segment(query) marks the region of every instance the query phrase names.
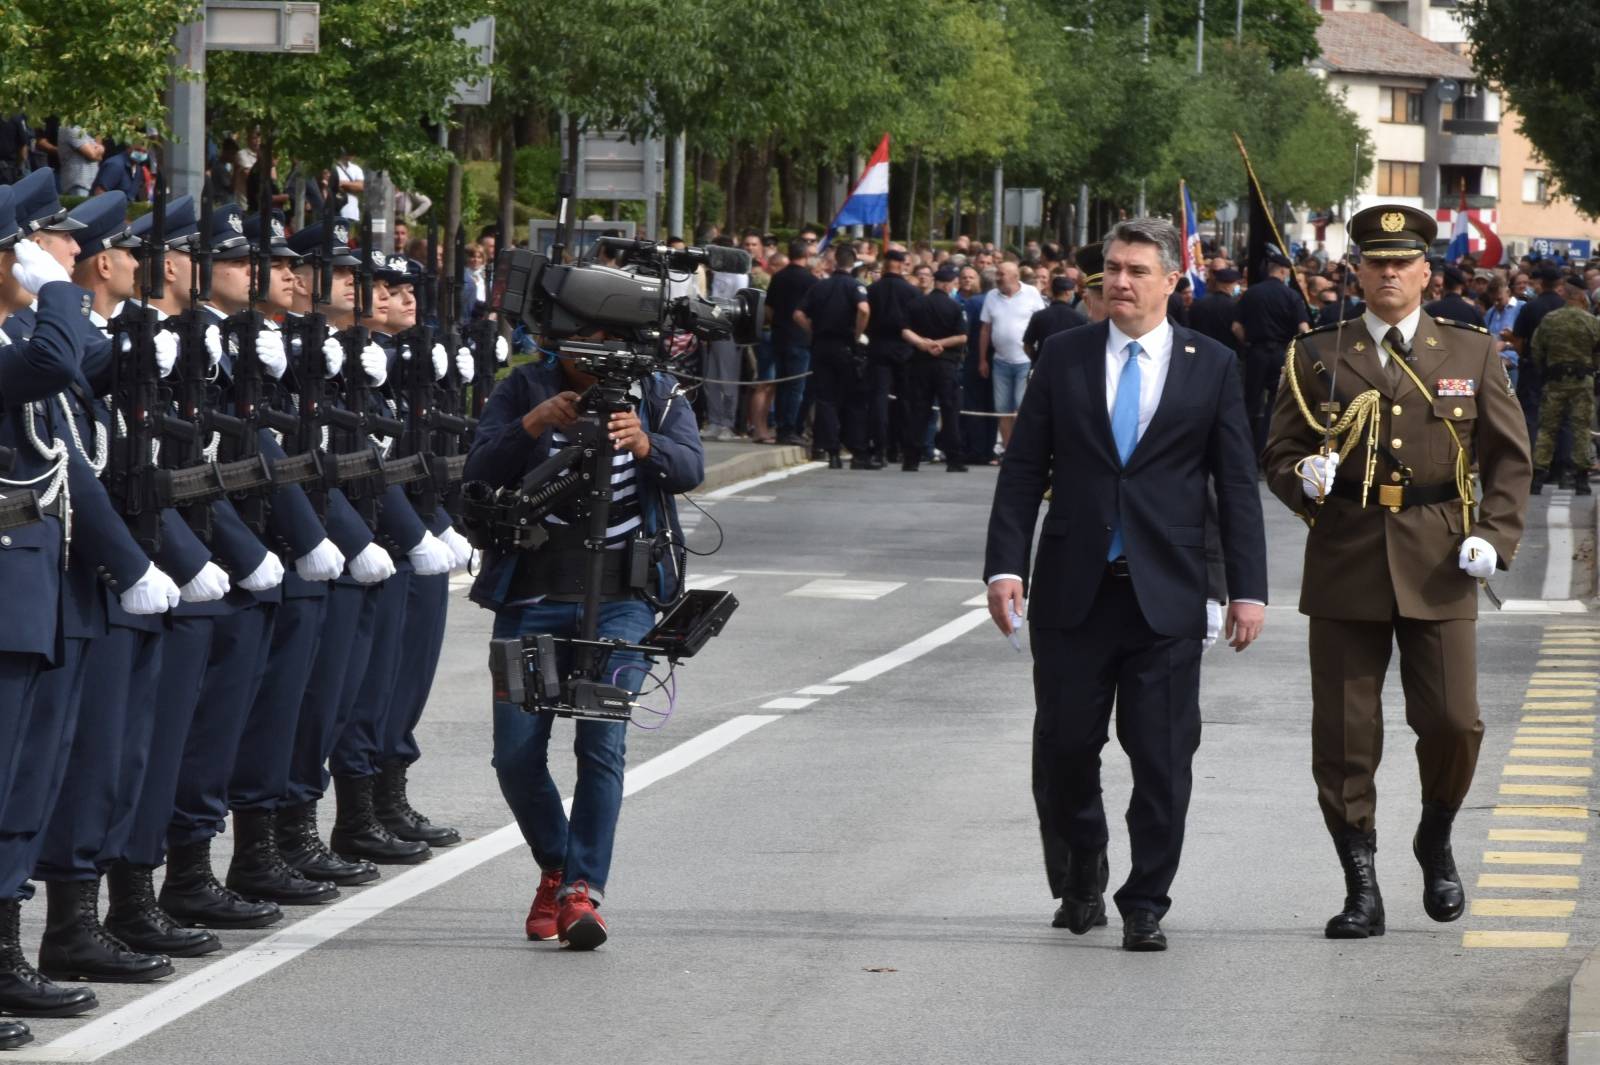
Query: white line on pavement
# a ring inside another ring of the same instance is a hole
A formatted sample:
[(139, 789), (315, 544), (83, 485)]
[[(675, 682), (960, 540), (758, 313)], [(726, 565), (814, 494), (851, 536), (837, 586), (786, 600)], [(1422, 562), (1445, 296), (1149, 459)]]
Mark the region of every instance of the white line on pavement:
[(1546, 522), (1548, 537), (1548, 550), (1541, 594), (1543, 600), (1565, 600), (1571, 597), (1573, 538), (1571, 524), (1571, 497), (1560, 493), (1551, 502), (1546, 514)]
[(883, 655), (830, 678), (829, 684), (850, 684), (870, 680), (888, 671), (910, 662), (955, 639), (988, 620), (988, 610), (977, 608), (910, 642)]
[[(330, 939), (524, 844), (515, 822), (471, 842), (442, 853), (424, 865), (355, 894), (195, 972), (88, 1023), (49, 1044), (6, 1055), (6, 1062), (41, 1061), (94, 1061), (123, 1048), (281, 966)], [(778, 715), (741, 715), (705, 731), (626, 772), (623, 793), (629, 795), (689, 767), (766, 724), (779, 719)]]
[(705, 494), (705, 498), (711, 500), (721, 500), (753, 487), (785, 479), (798, 474), (824, 468), (827, 464), (820, 462), (810, 462), (804, 464), (775, 471), (719, 488)]
[(692, 590), (711, 589), (735, 579), (735, 574), (725, 573), (723, 574), (712, 574), (693, 576), (688, 577), (687, 587)]
[(760, 709), (787, 710), (793, 710), (804, 709), (817, 701), (816, 697), (780, 697), (769, 701), (761, 705)]

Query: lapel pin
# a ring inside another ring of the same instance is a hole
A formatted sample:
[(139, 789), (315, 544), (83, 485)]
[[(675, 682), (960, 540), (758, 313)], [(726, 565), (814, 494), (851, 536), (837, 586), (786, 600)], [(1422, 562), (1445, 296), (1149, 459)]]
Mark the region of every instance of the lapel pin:
[(1428, 336), (1425, 341), (1428, 347), (1437, 347), (1439, 343), (1438, 339), (1433, 336)]
[(1185, 345), (1184, 351), (1188, 354), (1194, 354), (1196, 350), (1195, 346), (1191, 345)]
[(1353, 346), (1353, 350), (1358, 353), (1364, 351), (1366, 347), (1365, 343), (1361, 341), (1357, 341)]

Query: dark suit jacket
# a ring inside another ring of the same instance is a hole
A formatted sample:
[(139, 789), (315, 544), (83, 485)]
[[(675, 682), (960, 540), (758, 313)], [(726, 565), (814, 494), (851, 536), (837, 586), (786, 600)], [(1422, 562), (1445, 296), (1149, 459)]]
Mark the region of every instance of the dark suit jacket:
[[(1074, 627), (1085, 620), (1104, 574), (1114, 523), (1119, 521), (1136, 595), (1149, 626), (1162, 635), (1201, 638), (1205, 634), (1207, 482), (1214, 484), (1229, 598), (1267, 599), (1264, 530), (1254, 454), (1233, 352), (1189, 329), (1173, 325), (1173, 358), (1156, 413), (1124, 469), (1117, 456), (1106, 405), (1105, 355), (1109, 326), (1103, 322), (1050, 337), (1037, 362), (1000, 472), (990, 519), (984, 575), (1018, 573), (1031, 591), (1030, 621), (1040, 627)], [(1047, 488), (1053, 492), (1030, 582), (1029, 565), (1036, 513)]]

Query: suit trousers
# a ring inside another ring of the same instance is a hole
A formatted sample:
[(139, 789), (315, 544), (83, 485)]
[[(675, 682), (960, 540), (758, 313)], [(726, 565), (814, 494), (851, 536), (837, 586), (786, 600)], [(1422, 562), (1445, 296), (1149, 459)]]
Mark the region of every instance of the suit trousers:
[[(914, 386), (908, 382), (907, 364), (878, 360), (871, 363), (869, 369), (870, 388), (868, 432), (871, 452), (881, 457), (894, 454), (902, 449), (906, 435), (906, 426), (912, 406)], [(906, 456), (914, 459), (920, 457), (921, 445), (917, 441)]]
[(1031, 628), (1036, 712), (1034, 731), (1034, 791), (1052, 891), (1060, 895), (1060, 850), (1094, 851), (1105, 847), (1109, 837), (1100, 784), (1100, 756), (1115, 707), (1117, 737), (1131, 764), (1134, 790), (1126, 815), (1133, 864), (1114, 901), (1122, 914), (1141, 909), (1164, 915), (1170, 906), (1169, 889), (1178, 869), (1192, 784), (1192, 761), (1200, 740), (1199, 684), (1201, 640), (1162, 636), (1148, 626), (1129, 579), (1106, 574), (1084, 623), (1069, 629)]
[(918, 459), (932, 437), (932, 403), (938, 401), (940, 414), (936, 442), (948, 462), (957, 463), (963, 460), (963, 444), (958, 413), (961, 408), (960, 366), (952, 361), (918, 354), (906, 372), (906, 389), (910, 396), (910, 411), (906, 419), (902, 458)]
[(1458, 809), (1470, 788), (1483, 735), (1476, 692), (1475, 621), (1468, 619), (1437, 621), (1396, 617), (1390, 622), (1356, 621), (1310, 618), (1310, 656), (1313, 704), (1312, 727), (1313, 774), (1324, 819), (1331, 833), (1371, 832), (1375, 829), (1376, 773), (1381, 759), (1383, 736), (1382, 689), (1394, 644), (1398, 644), (1407, 722), (1417, 737), (1415, 748), (1420, 772), (1422, 799)]
[(866, 383), (858, 373), (852, 347), (848, 342), (823, 339), (814, 342), (811, 385), (814, 401), (813, 445), (817, 450), (827, 453), (837, 453), (842, 445), (854, 454), (866, 455), (866, 414), (867, 398)]

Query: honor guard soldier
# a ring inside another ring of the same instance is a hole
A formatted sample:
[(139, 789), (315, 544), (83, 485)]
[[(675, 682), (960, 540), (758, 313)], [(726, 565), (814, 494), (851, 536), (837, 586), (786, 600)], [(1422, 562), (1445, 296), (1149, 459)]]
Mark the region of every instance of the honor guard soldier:
[(1265, 445), (1273, 396), (1276, 392), (1288, 344), (1295, 336), (1309, 328), (1309, 313), (1302, 295), (1286, 283), (1292, 272), (1292, 263), (1280, 249), (1268, 243), (1264, 263), (1267, 276), (1258, 279), (1253, 272), (1263, 264), (1251, 264), (1250, 286), (1239, 299), (1234, 331), (1240, 342), (1247, 413), (1251, 420), (1255, 446), (1259, 454)]
[(1590, 495), (1589, 470), (1593, 460), (1593, 440), (1589, 430), (1593, 422), (1595, 373), (1600, 346), (1600, 321), (1589, 310), (1589, 294), (1582, 277), (1566, 275), (1559, 289), (1566, 304), (1542, 317), (1531, 337), (1531, 354), (1544, 386), (1534, 453), (1533, 493), (1540, 492), (1551, 468), (1557, 436), (1564, 422), (1571, 427), (1575, 495)]
[(1382, 747), (1382, 688), (1393, 645), (1398, 644), (1407, 720), (1416, 734), (1423, 812), (1411, 846), (1424, 874), (1424, 909), (1434, 921), (1455, 921), (1466, 905), (1450, 844), (1451, 825), (1472, 781), (1483, 730), (1478, 711), (1475, 636), (1479, 581), (1510, 565), (1522, 532), (1531, 470), (1522, 415), (1491, 338), (1485, 330), (1423, 315), (1421, 306), (1436, 221), (1406, 205), (1379, 205), (1361, 211), (1350, 220), (1367, 308), (1360, 319), (1318, 328), (1292, 345), (1263, 463), (1272, 492), (1308, 523), (1300, 611), (1309, 616), (1313, 772), (1322, 812), (1346, 876), (1345, 908), (1325, 926), (1328, 938), (1363, 938), (1384, 933), (1387, 919), (1376, 877), (1376, 774)]
[(881, 469), (884, 462), (869, 455), (867, 441), (867, 400), (865, 367), (858, 364), (855, 345), (869, 323), (868, 291), (850, 272), (855, 263), (854, 249), (845, 241), (834, 248), (835, 270), (828, 278), (810, 288), (794, 313), (795, 322), (812, 335), (812, 384), (814, 411), (814, 449), (827, 456), (829, 469), (841, 469), (840, 444), (852, 451), (851, 469)]

